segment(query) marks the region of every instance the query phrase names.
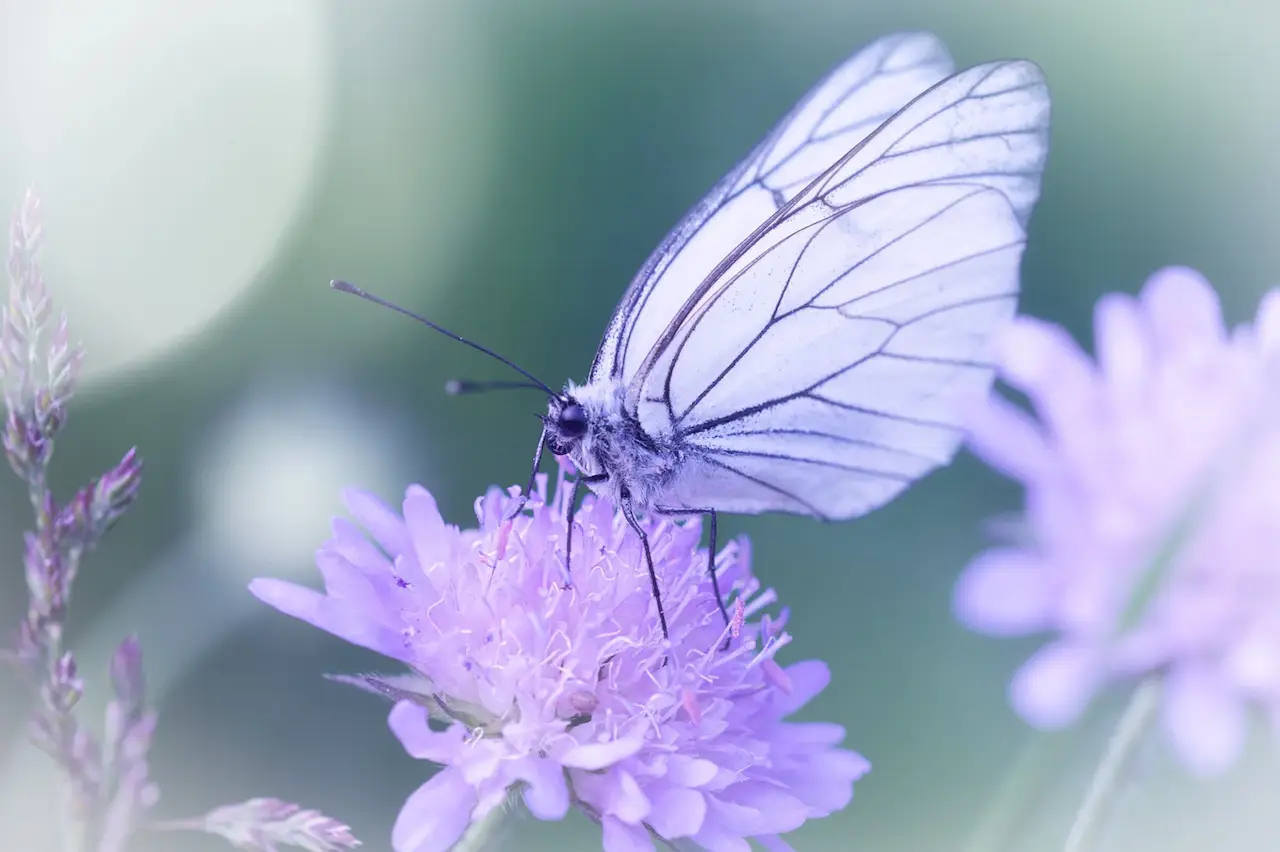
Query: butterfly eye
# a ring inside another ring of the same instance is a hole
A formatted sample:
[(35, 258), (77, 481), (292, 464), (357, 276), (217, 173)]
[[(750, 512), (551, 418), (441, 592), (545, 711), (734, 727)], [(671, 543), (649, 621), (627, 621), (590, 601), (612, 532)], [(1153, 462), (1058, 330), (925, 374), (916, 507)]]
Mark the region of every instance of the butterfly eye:
[(580, 438), (586, 433), (588, 424), (585, 412), (579, 404), (571, 403), (563, 408), (560, 413), (557, 424), (562, 435), (567, 438)]

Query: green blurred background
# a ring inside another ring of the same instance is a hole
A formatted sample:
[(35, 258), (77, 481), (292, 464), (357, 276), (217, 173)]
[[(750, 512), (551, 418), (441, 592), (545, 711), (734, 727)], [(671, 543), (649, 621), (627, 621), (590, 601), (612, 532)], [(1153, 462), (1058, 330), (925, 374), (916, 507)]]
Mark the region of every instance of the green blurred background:
[[(827, 68), (876, 36), (909, 27), (937, 31), (962, 65), (1017, 55), (1043, 66), (1054, 96), (1053, 150), (1025, 261), (1025, 311), (1063, 322), (1088, 344), (1092, 302), (1106, 290), (1135, 290), (1161, 264), (1194, 264), (1219, 285), (1231, 320), (1243, 320), (1280, 273), (1280, 102), (1276, 99), (1280, 9), (1266, 0), (1075, 0), (595, 2), (211, 0), (0, 3), (0, 207), (16, 203), (28, 182), (45, 198), (47, 279), (88, 352), (88, 375), (57, 454), (55, 482), (64, 496), (137, 444), (148, 464), (140, 503), (82, 572), (71, 634), (98, 709), (109, 648), (127, 631), (140, 633), (161, 721), (153, 762), (164, 817), (186, 816), (253, 795), (274, 795), (319, 807), (352, 823), (369, 850), (386, 850), (396, 810), (429, 768), (406, 757), (387, 730), (381, 701), (320, 679), (323, 672), (377, 668), (378, 660), (260, 606), (243, 587), (260, 574), (313, 581), (312, 559), (345, 484), (365, 485), (392, 501), (414, 480), (430, 486), (454, 522), (469, 523), (473, 498), (489, 484), (521, 482), (536, 435), (536, 396), (445, 397), (447, 377), (506, 377), (497, 366), (390, 313), (327, 290), (330, 277), (346, 277), (479, 339), (552, 382), (583, 377), (610, 311), (637, 267), (676, 221)], [(724, 529), (753, 536), (757, 570), (792, 608), (795, 641), (784, 657), (828, 659), (834, 683), (805, 715), (839, 721), (874, 766), (847, 811), (794, 834), (798, 850), (975, 850), (997, 836), (1019, 850), (1056, 849), (1124, 696), (1109, 696), (1071, 733), (1034, 736), (1007, 709), (1005, 683), (1035, 644), (970, 636), (950, 616), (950, 587), (982, 543), (984, 520), (1018, 507), (1018, 491), (966, 457), (871, 517), (835, 526), (789, 517), (726, 518)], [(1108, 830), (1108, 849), (1280, 849), (1280, 783), (1271, 739), (1259, 731), (1241, 767), (1214, 782), (1188, 780), (1157, 741), (1144, 752), (1138, 780)], [(55, 789), (46, 762), (21, 743), (22, 689), (0, 679), (0, 833), (5, 851), (39, 852), (49, 846)], [(19, 559), (26, 497), (9, 476), (0, 487), (0, 625), (16, 625), (25, 604)], [(573, 817), (562, 824), (523, 823), (492, 848), (598, 850), (599, 830)], [(141, 837), (138, 850), (226, 849), (216, 837)]]

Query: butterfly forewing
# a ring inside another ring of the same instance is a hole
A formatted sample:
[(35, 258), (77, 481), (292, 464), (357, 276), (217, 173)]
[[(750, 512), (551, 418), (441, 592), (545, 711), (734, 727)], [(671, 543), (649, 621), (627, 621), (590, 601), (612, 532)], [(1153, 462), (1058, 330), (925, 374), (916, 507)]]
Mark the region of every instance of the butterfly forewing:
[[(1026, 224), (1037, 195), (1048, 147), (1049, 98), (1041, 73), (1032, 62), (1012, 61), (979, 66), (946, 79), (921, 95), (805, 187), (691, 292), (632, 378), (634, 408), (642, 426), (650, 435), (673, 435), (690, 450), (691, 459), (673, 494), (680, 505), (736, 512), (792, 511), (832, 518), (852, 518), (886, 502), (919, 477), (952, 458), (959, 443), (963, 403), (985, 392), (992, 378), (984, 353), (988, 339), (1014, 312)], [(643, 307), (632, 322), (649, 322)]]
[(908, 32), (879, 39), (840, 65), (815, 86), (739, 165), (684, 217), (646, 262), (624, 295), (605, 333), (590, 374), (592, 380), (612, 377), (632, 385), (648, 355), (657, 348), (661, 337), (677, 326), (676, 318), (692, 308), (686, 304), (724, 261), (732, 248), (742, 244), (796, 195), (911, 99), (950, 74), (954, 66), (945, 47), (934, 35)]

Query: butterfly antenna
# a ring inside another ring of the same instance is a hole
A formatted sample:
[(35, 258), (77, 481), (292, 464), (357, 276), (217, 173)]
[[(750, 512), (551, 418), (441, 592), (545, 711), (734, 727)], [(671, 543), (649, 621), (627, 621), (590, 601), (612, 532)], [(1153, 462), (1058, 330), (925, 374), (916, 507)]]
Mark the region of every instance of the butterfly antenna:
[(542, 385), (524, 381), (505, 381), (501, 380), (479, 381), (460, 379), (451, 379), (445, 382), (445, 392), (450, 395), (460, 395), (482, 393), (497, 390), (522, 389), (542, 389)]
[(489, 356), (513, 369), (529, 380), (531, 386), (540, 389), (553, 398), (561, 398), (559, 394), (527, 371), (495, 352), (442, 327), (420, 315), (370, 293), (346, 281), (336, 279), (329, 282), (332, 288), (339, 291), (349, 293), (371, 302), (390, 309), (417, 321), (438, 332)]

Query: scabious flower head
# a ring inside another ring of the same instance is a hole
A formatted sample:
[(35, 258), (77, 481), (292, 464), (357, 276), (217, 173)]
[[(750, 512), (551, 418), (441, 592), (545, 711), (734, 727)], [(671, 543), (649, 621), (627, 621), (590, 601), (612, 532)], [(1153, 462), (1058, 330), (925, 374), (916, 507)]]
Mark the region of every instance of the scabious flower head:
[(973, 628), (998, 636), (1048, 632), (1052, 639), (1023, 666), (1011, 685), (1011, 700), (1022, 717), (1044, 728), (1072, 723), (1098, 689), (1108, 682), (1154, 676), (1163, 679), (1162, 722), (1180, 756), (1196, 771), (1225, 769), (1242, 748), (1250, 706), (1280, 723), (1280, 290), (1265, 297), (1254, 324), (1226, 331), (1216, 294), (1204, 279), (1189, 269), (1170, 268), (1153, 275), (1137, 298), (1115, 294), (1098, 301), (1094, 324), (1096, 360), (1089, 359), (1062, 329), (1030, 318), (1017, 320), (1000, 354), (1000, 376), (1027, 396), (1035, 416), (994, 394), (974, 415), (969, 446), (988, 463), (1025, 486), (1025, 511), (1019, 540), (985, 551), (968, 566), (955, 591), (958, 616)]
[(758, 614), (776, 598), (751, 575), (746, 541), (732, 543), (716, 557), (721, 586), (737, 593), (736, 617), (727, 629), (714, 601), (696, 523), (646, 522), (670, 630), (670, 643), (663, 638), (639, 539), (608, 502), (588, 496), (576, 516), (570, 585), (563, 566), (567, 489), (560, 480), (554, 500), (547, 501), (543, 479), (527, 513), (505, 522), (515, 494), (492, 490), (475, 504), (480, 529), (462, 530), (444, 523), (430, 494), (418, 485), (407, 490), (401, 515), (361, 491), (346, 494), (347, 506), (374, 541), (345, 519), (334, 522), (334, 536), (317, 552), (326, 594), (274, 580), (258, 580), (250, 587), (259, 598), (288, 614), (408, 665), (413, 676), (373, 682), (397, 700), (389, 725), (410, 754), (445, 767), (408, 798), (392, 833), (396, 852), (447, 851), (470, 826), (519, 792), (530, 812), (542, 819), (561, 819), (574, 804), (601, 824), (606, 852), (653, 849), (652, 834), (667, 840), (688, 838), (711, 850), (747, 850), (750, 836), (786, 849), (776, 836), (847, 805), (854, 781), (870, 767), (859, 755), (836, 747), (845, 734), (838, 725), (783, 721), (825, 687), (829, 671), (817, 660), (781, 667), (773, 657), (789, 640), (781, 620)]

